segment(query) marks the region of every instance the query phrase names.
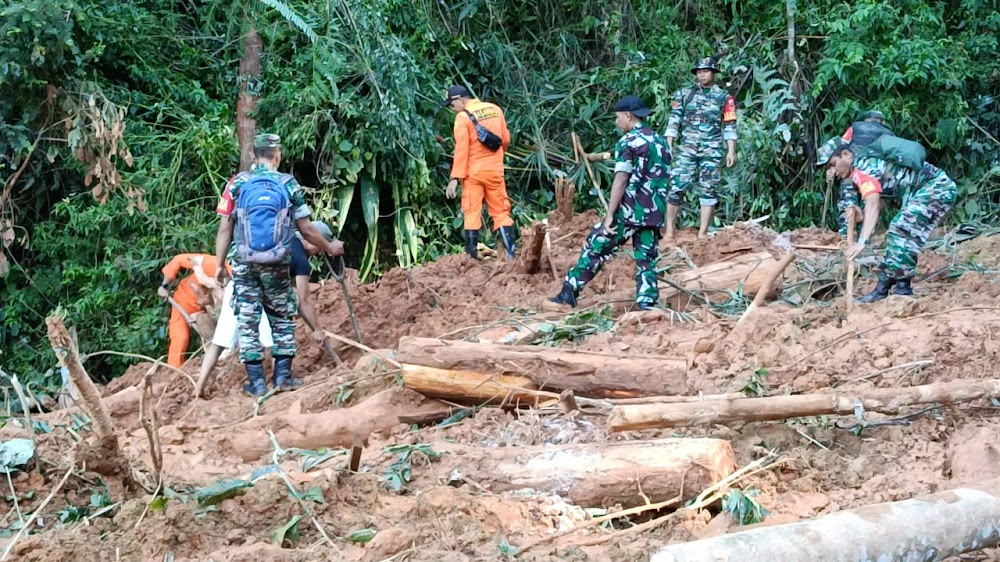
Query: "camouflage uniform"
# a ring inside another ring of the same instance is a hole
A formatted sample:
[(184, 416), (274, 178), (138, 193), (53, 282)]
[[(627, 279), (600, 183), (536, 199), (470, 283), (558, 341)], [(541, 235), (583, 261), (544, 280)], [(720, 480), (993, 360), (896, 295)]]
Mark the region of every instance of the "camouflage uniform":
[(909, 195), (900, 211), (892, 221), (887, 233), (885, 256), (877, 268), (879, 278), (887, 280), (911, 279), (915, 275), (919, 253), (933, 230), (955, 202), (957, 194), (956, 183), (943, 171), (928, 162), (918, 171), (876, 158), (859, 158), (854, 165), (851, 197), (863, 196), (875, 191), (880, 191), (883, 197), (895, 197), (904, 189), (909, 189)]
[(636, 128), (622, 136), (615, 147), (615, 172), (624, 172), (630, 174), (622, 199), (613, 216), (614, 235), (604, 232), (603, 222), (595, 226), (582, 250), (577, 263), (567, 274), (565, 282), (578, 293), (598, 272), (615, 251), (631, 238), (636, 266), (636, 303), (646, 305), (656, 305), (658, 294), (655, 266), (661, 229), (664, 225), (669, 176), (670, 151), (662, 137), (640, 123)]
[(696, 181), (700, 188), (699, 199), (702, 206), (715, 206), (718, 202), (716, 187), (721, 182), (720, 167), (725, 150), (724, 141), (737, 140), (735, 102), (731, 96), (716, 84), (707, 89), (697, 86), (683, 88), (674, 94), (666, 135), (675, 138), (680, 137), (680, 144), (672, 169), (673, 178), (668, 200), (671, 205), (681, 205), (684, 192)]
[[(297, 350), (294, 334), (294, 297), (292, 291), (289, 256), (279, 263), (266, 265), (242, 263), (236, 253), (232, 259), (234, 291), (234, 306), (239, 327), (239, 349), (240, 361), (244, 363), (263, 360), (264, 349), (260, 341), (258, 329), (262, 311), (267, 314), (272, 330), (274, 345), (272, 352), (273, 357), (294, 356)], [(311, 216), (311, 211), (305, 201), (301, 187), (293, 178), (285, 183), (291, 205), (293, 222)], [(285, 176), (264, 164), (255, 163), (247, 174), (238, 176), (232, 181), (230, 193), (233, 201), (238, 200), (239, 189), (253, 176), (265, 174)], [(238, 225), (235, 232), (238, 237), (241, 230)]]

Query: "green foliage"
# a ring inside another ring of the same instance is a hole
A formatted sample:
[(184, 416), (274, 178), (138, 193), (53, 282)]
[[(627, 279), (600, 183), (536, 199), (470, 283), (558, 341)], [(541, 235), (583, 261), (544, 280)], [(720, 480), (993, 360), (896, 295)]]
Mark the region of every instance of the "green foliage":
[(292, 547), (299, 539), (298, 523), (304, 517), (301, 515), (293, 515), (286, 524), (274, 530), (271, 535), (273, 544), (280, 547)]
[(401, 493), (405, 485), (412, 480), (412, 459), (414, 453), (419, 453), (428, 460), (440, 457), (440, 453), (432, 449), (431, 445), (419, 443), (414, 445), (407, 444), (395, 445), (384, 448), (385, 452), (397, 455), (396, 459), (385, 472), (383, 477), (384, 483), (390, 487), (397, 493)]
[(761, 506), (756, 498), (761, 492), (755, 489), (749, 490), (732, 489), (722, 498), (722, 510), (730, 514), (734, 522), (738, 525), (750, 525), (762, 522), (768, 513), (766, 509)]
[(612, 307), (606, 306), (599, 310), (595, 309), (590, 309), (568, 315), (562, 322), (546, 322), (538, 325), (536, 329), (542, 333), (542, 337), (536, 342), (542, 345), (554, 345), (561, 341), (570, 341), (582, 338), (585, 336), (613, 330), (615, 322)]
[[(608, 150), (616, 138), (610, 107), (626, 92), (643, 96), (655, 111), (649, 122), (663, 130), (674, 90), (690, 82), (690, 61), (707, 53), (722, 53), (720, 82), (736, 96), (739, 112), (739, 163), (724, 173), (717, 224), (768, 215), (773, 228), (834, 224), (836, 193), (824, 187), (811, 162), (817, 142), (843, 131), (861, 108), (881, 108), (895, 131), (928, 146), (931, 160), (955, 177), (961, 194), (949, 222), (995, 221), (1000, 209), (1000, 109), (995, 92), (1000, 91), (1000, 15), (991, 2), (972, 0), (831, 1), (797, 2), (795, 60), (789, 59), (785, 5), (762, 0), (667, 3), (645, 0), (627, 2), (462, 0), (451, 2), (386, 0), (322, 3), (294, 0), (177, 3), (165, 1), (9, 0), (0, 9), (0, 228), (0, 364), (37, 388), (59, 384), (43, 321), (59, 303), (67, 307), (69, 324), (78, 326), (82, 354), (108, 349), (160, 356), (165, 350), (167, 309), (155, 295), (160, 269), (176, 252), (212, 252), (215, 199), (239, 162), (234, 122), (243, 40), (252, 25), (264, 45), (260, 76), (252, 84), (260, 100), (253, 115), (260, 129), (277, 132), (285, 141), (285, 166), (307, 187), (316, 215), (333, 222), (348, 248), (348, 262), (369, 279), (396, 265), (408, 267), (459, 249), (461, 214), (456, 203), (442, 197), (450, 166), (452, 114), (437, 103), (445, 86), (459, 82), (504, 108), (512, 135), (506, 176), (516, 222), (522, 225), (553, 209), (552, 179), (563, 172), (579, 186), (577, 209), (595, 208), (598, 200), (581, 164), (573, 164), (569, 133), (575, 130), (589, 151)], [(95, 201), (64, 124), (80, 101), (98, 93), (126, 111), (122, 142), (132, 152), (132, 165), (116, 160), (122, 183), (103, 206)], [(121, 373), (132, 359), (96, 354), (85, 366), (100, 381)], [(602, 189), (608, 190), (613, 168), (602, 162), (594, 167)], [(146, 210), (131, 208), (130, 189), (143, 191)], [(682, 221), (696, 222), (697, 205), (683, 206)]]
[(353, 543), (362, 544), (369, 542), (375, 537), (376, 530), (369, 528), (352, 531), (348, 537), (348, 540)]
[(250, 481), (239, 479), (223, 479), (212, 484), (197, 491), (195, 495), (199, 505), (203, 507), (213, 506), (218, 504), (227, 499), (230, 499), (245, 494), (247, 489), (254, 486)]

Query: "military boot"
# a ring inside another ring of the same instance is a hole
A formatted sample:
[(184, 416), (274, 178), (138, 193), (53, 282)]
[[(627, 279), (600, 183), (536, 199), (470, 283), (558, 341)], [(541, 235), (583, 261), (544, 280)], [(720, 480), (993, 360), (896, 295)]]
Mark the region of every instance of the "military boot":
[(869, 293), (856, 299), (856, 302), (861, 303), (869, 303), (885, 299), (889, 294), (890, 290), (896, 282), (895, 280), (879, 277), (876, 287)]
[(474, 259), (479, 260), (477, 245), (478, 247), (479, 230), (465, 230), (464, 233), (466, 253)]
[(896, 281), (895, 287), (893, 292), (895, 295), (908, 296), (913, 296), (914, 294), (911, 285), (911, 278), (905, 278), (897, 280)]
[(564, 282), (561, 292), (557, 295), (548, 301), (559, 304), (567, 304), (573, 307), (577, 307), (576, 291), (570, 283)]
[(247, 374), (248, 383), (243, 388), (243, 392), (255, 398), (262, 396), (267, 392), (265, 373), (262, 361), (245, 362), (245, 367)]
[(515, 234), (513, 226), (506, 226), (499, 228), (499, 237), (506, 251), (507, 258), (512, 261), (515, 259), (515, 252), (516, 248), (515, 243)]
[(635, 308), (639, 311), (650, 311), (657, 310), (656, 304), (644, 303), (637, 303)]
[(292, 356), (280, 356), (275, 358), (273, 374), (273, 386), (276, 392), (291, 391), (302, 387), (302, 379), (294, 378), (291, 374)]

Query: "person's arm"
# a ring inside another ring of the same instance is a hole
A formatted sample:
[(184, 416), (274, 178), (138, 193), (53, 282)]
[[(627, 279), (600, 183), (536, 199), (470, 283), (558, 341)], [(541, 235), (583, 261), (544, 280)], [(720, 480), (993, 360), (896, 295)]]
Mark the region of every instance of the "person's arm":
[(608, 204), (608, 217), (613, 216), (620, 204), (624, 194), (631, 173), (617, 172), (614, 177)]
[(874, 192), (864, 198), (864, 217), (860, 234), (857, 242), (864, 245), (870, 240), (878, 221), (880, 208), (880, 192)]
[(880, 199), (882, 190), (880, 181), (872, 175), (856, 168), (852, 172), (850, 178), (864, 202), (864, 217), (860, 234), (856, 243), (848, 249), (845, 257), (849, 260), (853, 259), (861, 253), (868, 242), (877, 225), (880, 209)]
[(608, 203), (608, 210), (603, 225), (607, 233), (615, 232), (612, 228), (615, 213), (619, 207), (627, 186), (630, 177), (634, 170), (634, 155), (633, 150), (624, 137), (615, 145), (615, 172)]
[(680, 121), (683, 110), (683, 88), (674, 93), (665, 136), (668, 147), (672, 152), (674, 140), (679, 136)]
[(450, 199), (456, 197), (456, 188), (459, 182), (468, 176), (470, 140), (469, 126), (471, 122), (463, 112), (456, 115), (453, 131), (455, 146), (453, 160), (449, 182), (446, 188), (446, 196)]
[(331, 256), (340, 256), (344, 254), (344, 246), (342, 242), (338, 240), (328, 241), (324, 238), (310, 221), (308, 216), (296, 219), (296, 226), (302, 237), (310, 243), (324, 251)]
[(232, 239), (234, 224), (234, 219), (230, 216), (221, 216), (215, 242), (215, 253), (217, 266), (215, 274), (215, 277), (220, 286), (225, 286), (230, 276), (228, 269), (225, 265), (227, 255)]
[(182, 269), (191, 269), (190, 258), (193, 254), (179, 254), (170, 260), (161, 270), (163, 277), (157, 292), (159, 296), (165, 299), (170, 296), (170, 292), (169, 287), (177, 278)]
[(737, 116), (735, 102), (733, 96), (727, 96), (723, 109), (723, 138), (727, 141), (728, 147), (728, 152), (726, 158), (726, 163), (727, 167), (733, 167), (736, 162), (736, 141), (738, 140), (737, 127)]

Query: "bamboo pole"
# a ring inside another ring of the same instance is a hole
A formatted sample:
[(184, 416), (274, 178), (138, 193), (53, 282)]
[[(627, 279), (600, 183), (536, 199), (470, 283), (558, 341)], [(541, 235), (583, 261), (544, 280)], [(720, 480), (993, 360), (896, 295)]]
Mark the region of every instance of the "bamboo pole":
[[(851, 258), (846, 265), (847, 269), (845, 304), (848, 313), (852, 312), (854, 307), (854, 290), (855, 262)], [(856, 232), (856, 217), (855, 208), (852, 206), (845, 211), (846, 215), (847, 233), (847, 248), (850, 249), (855, 242)]]

